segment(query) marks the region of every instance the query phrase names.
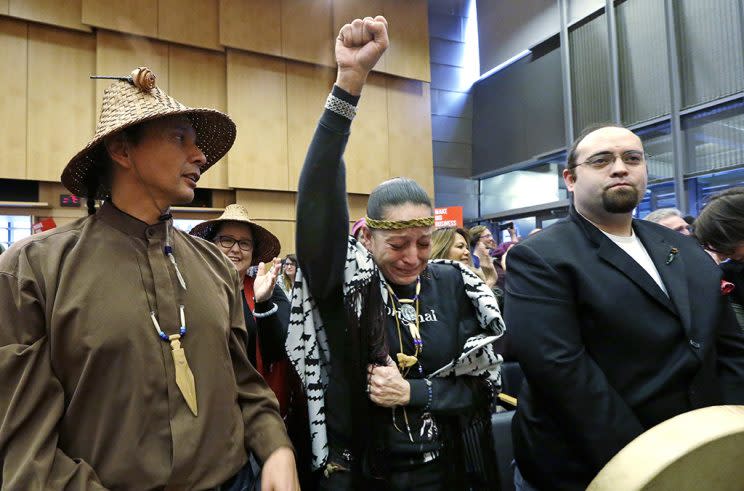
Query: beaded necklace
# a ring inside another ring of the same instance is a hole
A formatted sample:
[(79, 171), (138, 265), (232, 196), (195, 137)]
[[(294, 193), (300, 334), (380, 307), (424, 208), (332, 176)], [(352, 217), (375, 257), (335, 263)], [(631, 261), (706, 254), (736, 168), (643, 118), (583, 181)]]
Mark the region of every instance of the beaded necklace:
[[(185, 314), (185, 308), (183, 304), (179, 305), (180, 325), (177, 333), (169, 335), (163, 331), (158, 321), (156, 312), (152, 305), (144, 283), (141, 269), (140, 275), (150, 309), (150, 317), (158, 336), (162, 341), (170, 343), (174, 365), (176, 384), (193, 415), (198, 416), (198, 410), (194, 375), (187, 361), (185, 353), (180, 341), (187, 333)], [(176, 262), (170, 237), (170, 225), (169, 221), (172, 217), (169, 212), (160, 216), (159, 221), (165, 222), (165, 244), (163, 250), (164, 254), (173, 265), (179, 285), (184, 292), (186, 289), (186, 284)]]
[[(414, 298), (410, 299), (400, 299), (395, 293), (389, 285), (386, 286), (392, 298), (392, 314), (396, 324), (396, 329), (398, 334), (400, 351), (397, 355), (399, 369), (405, 378), (413, 366), (418, 364), (419, 371), (422, 375), (422, 368), (418, 358), (423, 349), (423, 342), (421, 338), (419, 320), (421, 280), (419, 275), (417, 281)], [(405, 354), (400, 323), (400, 316), (407, 322), (414, 344), (414, 355), (409, 355)], [(401, 306), (396, 308), (396, 301)]]
[[(419, 275), (417, 281), (414, 298), (410, 299), (400, 299), (395, 293), (389, 285), (386, 285), (392, 300), (392, 314), (396, 323), (396, 328), (399, 340), (398, 366), (403, 378), (406, 378), (412, 367), (417, 365), (419, 373), (423, 378), (423, 368), (418, 358), (423, 350), (423, 342), (420, 334), (419, 315), (420, 301), (421, 279)], [(408, 323), (409, 330), (413, 339), (414, 347), (414, 355), (409, 355), (405, 354), (400, 323), (400, 316)], [(403, 406), (404, 419), (409, 440), (413, 443), (414, 441), (407, 414), (406, 408)], [(396, 416), (396, 407), (392, 407), (392, 419), (393, 425), (397, 431), (403, 432), (397, 425)], [(396, 308), (396, 301), (401, 306)]]

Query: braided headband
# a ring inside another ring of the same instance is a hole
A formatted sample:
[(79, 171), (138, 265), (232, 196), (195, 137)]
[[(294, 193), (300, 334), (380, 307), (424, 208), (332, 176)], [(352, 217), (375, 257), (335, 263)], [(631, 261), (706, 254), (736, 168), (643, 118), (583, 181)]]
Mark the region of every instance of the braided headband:
[(367, 216), (365, 219), (367, 227), (372, 229), (395, 230), (419, 227), (428, 227), (434, 225), (434, 216), (404, 220), (400, 220), (396, 221), (392, 220), (374, 220)]

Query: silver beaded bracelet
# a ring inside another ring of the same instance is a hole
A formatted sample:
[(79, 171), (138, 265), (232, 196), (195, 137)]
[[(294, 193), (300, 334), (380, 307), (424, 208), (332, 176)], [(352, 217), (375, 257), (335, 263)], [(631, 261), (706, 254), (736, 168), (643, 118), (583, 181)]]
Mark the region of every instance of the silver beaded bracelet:
[(357, 108), (353, 105), (335, 96), (331, 92), (328, 96), (326, 101), (325, 108), (350, 120), (351, 120), (355, 117)]
[(272, 302), (273, 306), (271, 309), (265, 312), (259, 313), (255, 311), (253, 311), (253, 313), (254, 317), (258, 318), (262, 318), (267, 317), (274, 314), (278, 311), (278, 305)]

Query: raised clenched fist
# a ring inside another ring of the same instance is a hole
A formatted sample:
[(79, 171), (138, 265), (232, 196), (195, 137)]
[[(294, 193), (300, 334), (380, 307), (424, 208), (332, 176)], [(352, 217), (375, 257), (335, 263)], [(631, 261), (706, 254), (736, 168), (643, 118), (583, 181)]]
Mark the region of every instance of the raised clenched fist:
[(341, 88), (355, 95), (359, 95), (368, 75), (389, 45), (387, 30), (387, 20), (381, 16), (373, 18), (356, 19), (349, 24), (344, 25), (339, 32), (335, 46), (335, 52), (338, 69), (338, 74), (336, 84)]

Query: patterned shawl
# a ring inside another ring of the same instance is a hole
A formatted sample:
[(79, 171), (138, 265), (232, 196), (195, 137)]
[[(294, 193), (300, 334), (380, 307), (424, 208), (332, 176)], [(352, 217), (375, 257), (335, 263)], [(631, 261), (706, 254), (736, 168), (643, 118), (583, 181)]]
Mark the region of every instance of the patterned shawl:
[[(289, 359), (297, 371), (306, 392), (310, 425), (313, 469), (317, 469), (326, 465), (328, 456), (328, 445), (325, 416), (325, 390), (327, 386), (330, 355), (327, 338), (319, 311), (299, 268), (298, 268), (292, 293), (289, 328), (285, 346)], [(472, 376), (486, 378), (500, 389), (500, 368), (503, 358), (493, 350), (493, 342), (503, 335), (505, 328), (496, 300), (492, 292), (476, 274), (458, 262), (446, 260), (436, 260), (431, 262), (453, 265), (461, 272), (464, 283), (466, 294), (474, 306), (481, 329), (480, 333), (466, 340), (461, 355), (427, 377)], [(381, 294), (384, 302), (388, 303), (388, 293), (384, 278), (379, 273), (370, 253), (352, 237), (349, 237), (344, 274), (343, 293), (346, 297), (375, 278), (379, 278)], [(352, 306), (357, 316), (362, 314), (364, 299), (357, 296)]]

